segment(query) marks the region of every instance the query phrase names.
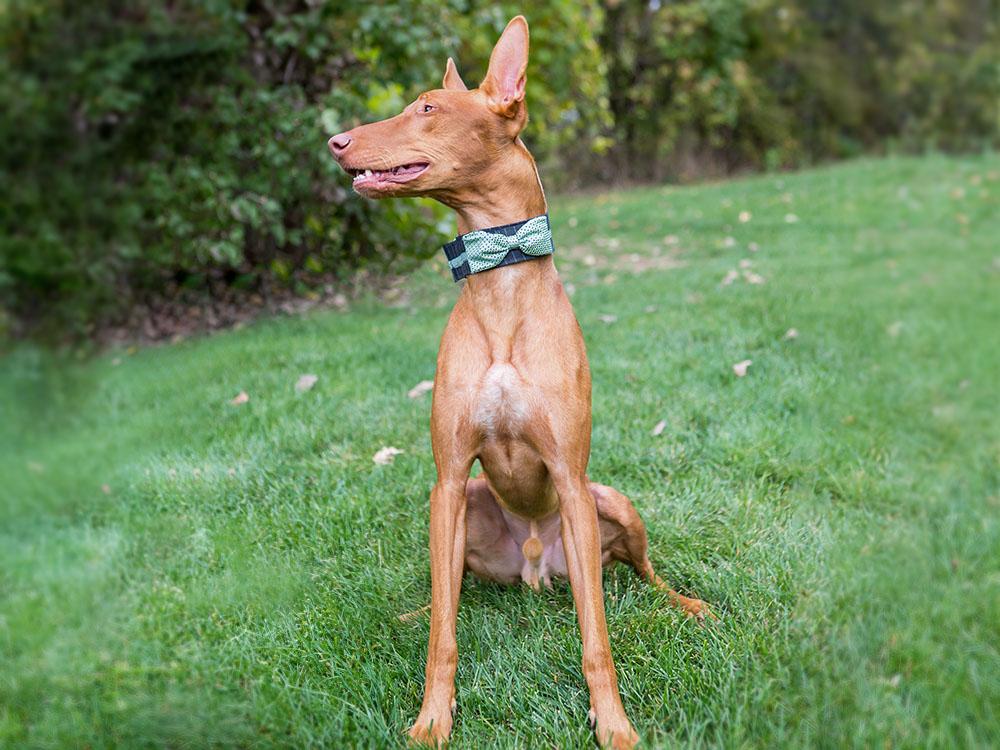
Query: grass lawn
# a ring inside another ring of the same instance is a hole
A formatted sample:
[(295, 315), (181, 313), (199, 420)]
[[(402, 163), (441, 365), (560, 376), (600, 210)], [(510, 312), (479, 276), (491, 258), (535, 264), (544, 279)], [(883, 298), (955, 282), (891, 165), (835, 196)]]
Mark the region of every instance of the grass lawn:
[[(1000, 425), (997, 412), (1000, 359), (1000, 155), (978, 157), (866, 160), (798, 174), (555, 199), (551, 208), (558, 258), (586, 338), (594, 376), (594, 436), (590, 475), (629, 494), (649, 528), (652, 562), (676, 587), (712, 602), (721, 621), (700, 629), (623, 567), (604, 573), (609, 626), (625, 706), (647, 747), (996, 747), (1000, 740)], [(438, 260), (410, 278), (389, 304), (362, 300), (349, 310), (263, 322), (238, 331), (135, 352), (115, 351), (83, 363), (21, 346), (0, 362), (0, 747), (399, 747), (420, 703), (428, 620), (397, 621), (429, 600), (427, 495), (434, 479), (428, 428), (430, 395), (409, 399), (408, 388), (433, 376), (437, 343), (456, 290)], [(540, 595), (466, 579), (459, 618), (458, 713), (453, 747), (591, 747), (577, 627), (567, 584)], [(389, 466), (371, 460), (384, 445), (404, 450)], [(320, 378), (307, 393), (293, 387), (304, 372)], [(752, 359), (746, 377), (735, 377), (733, 364)], [(240, 390), (250, 401), (229, 405)]]

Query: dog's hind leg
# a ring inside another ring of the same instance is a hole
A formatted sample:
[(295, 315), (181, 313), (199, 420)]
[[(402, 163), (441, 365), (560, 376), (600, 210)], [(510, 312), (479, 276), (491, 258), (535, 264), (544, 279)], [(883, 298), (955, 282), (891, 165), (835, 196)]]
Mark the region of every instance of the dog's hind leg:
[(705, 602), (679, 594), (655, 572), (647, 554), (648, 542), (645, 526), (631, 502), (626, 496), (611, 487), (591, 482), (590, 489), (597, 505), (602, 541), (602, 551), (606, 564), (616, 560), (632, 566), (644, 580), (666, 593), (671, 603), (680, 609), (688, 616), (702, 622), (707, 618), (716, 619)]

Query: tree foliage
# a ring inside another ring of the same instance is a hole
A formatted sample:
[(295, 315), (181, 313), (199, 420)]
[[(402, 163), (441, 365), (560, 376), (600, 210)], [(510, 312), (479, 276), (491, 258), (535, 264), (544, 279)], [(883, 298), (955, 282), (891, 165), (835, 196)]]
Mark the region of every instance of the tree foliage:
[[(434, 252), (447, 225), (431, 204), (403, 201), (369, 202), (356, 196), (326, 150), (326, 137), (362, 122), (395, 114), (422, 89), (438, 87), (449, 54), (469, 63), (470, 81), (483, 73), (491, 45), (506, 22), (508, 10), (483, 2), (413, 0), (361, 3), (344, 1), (108, 0), (98, 3), (51, 0), (0, 0), (0, 60), (8, 74), (0, 76), (2, 213), (0, 217), (0, 291), (3, 308), (22, 325), (42, 323), (57, 331), (110, 318), (147, 295), (290, 284), (303, 288), (366, 263), (382, 268)], [(540, 61), (560, 72), (532, 81), (535, 129), (542, 154), (555, 153), (561, 144), (578, 140), (596, 118), (566, 116), (574, 101), (594, 99), (600, 86), (600, 57), (585, 4), (546, 3), (536, 33)]]
[(907, 0), (877, 4), (864, 0), (639, 0), (603, 0), (606, 17), (600, 39), (608, 64), (608, 84), (614, 143), (608, 175), (642, 180), (672, 178), (751, 167), (774, 168), (851, 155), (887, 146), (910, 149), (977, 149), (1000, 144), (1000, 4), (995, 0)]
[(422, 89), (437, 86), (450, 54), (471, 86), (483, 75), (492, 45), (511, 14), (524, 11), (531, 24), (530, 125), (525, 135), (550, 186), (613, 179), (661, 180), (752, 168), (781, 168), (885, 147), (971, 149), (997, 145), (1000, 128), (1000, 10), (997, 0), (903, 0), (890, 4), (848, 0), (566, 0), (492, 3), (485, 0), (102, 0), (0, 0), (0, 328), (82, 333), (154, 295), (169, 298), (285, 288), (302, 293), (365, 264), (388, 269), (433, 253), (450, 224), (431, 203), (359, 199), (324, 148), (332, 133), (396, 113)]

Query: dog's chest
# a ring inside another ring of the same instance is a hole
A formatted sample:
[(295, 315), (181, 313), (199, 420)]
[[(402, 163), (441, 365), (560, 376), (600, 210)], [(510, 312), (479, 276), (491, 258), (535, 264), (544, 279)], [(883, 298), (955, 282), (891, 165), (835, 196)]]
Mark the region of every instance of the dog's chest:
[(513, 432), (528, 416), (530, 409), (530, 395), (528, 387), (521, 378), (516, 369), (510, 363), (498, 363), (490, 366), (482, 380), (475, 398), (472, 417), (474, 423), (490, 435)]

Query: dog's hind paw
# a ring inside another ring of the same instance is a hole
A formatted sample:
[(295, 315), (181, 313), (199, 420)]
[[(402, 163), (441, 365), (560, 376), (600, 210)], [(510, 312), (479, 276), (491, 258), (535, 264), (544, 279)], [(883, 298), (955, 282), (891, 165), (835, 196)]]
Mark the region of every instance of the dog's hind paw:
[(718, 620), (718, 618), (711, 610), (708, 604), (701, 600), (684, 597), (680, 595), (676, 595), (674, 602), (685, 614), (685, 615), (694, 619), (700, 624), (704, 624), (706, 620)]

